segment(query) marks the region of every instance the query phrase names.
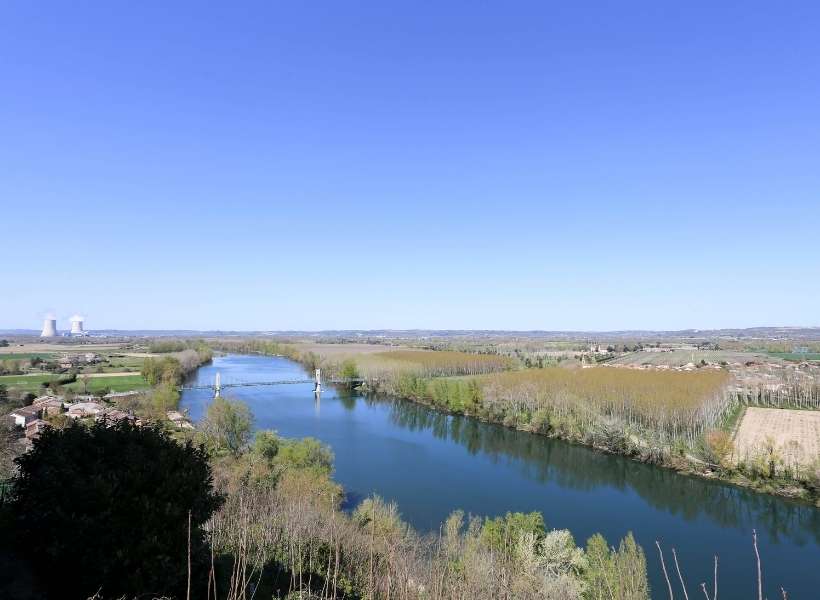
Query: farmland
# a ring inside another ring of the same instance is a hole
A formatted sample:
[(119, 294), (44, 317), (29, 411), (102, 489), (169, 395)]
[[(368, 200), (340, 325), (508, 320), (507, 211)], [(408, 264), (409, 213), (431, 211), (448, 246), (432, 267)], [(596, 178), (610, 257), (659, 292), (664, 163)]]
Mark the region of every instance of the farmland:
[(8, 352), (6, 353), (0, 353), (0, 361), (15, 360), (29, 360), (37, 358), (44, 360), (52, 359), (55, 355), (53, 353), (33, 352)]
[(42, 383), (56, 381), (59, 377), (44, 374), (42, 375), (20, 375), (0, 376), (0, 384), (10, 388), (19, 389), (26, 392), (37, 392), (41, 387)]
[[(485, 339), (475, 343), (480, 352), (422, 349), (416, 340), (403, 347), (394, 340), (391, 345), (365, 344), (244, 341), (219, 342), (220, 350), (282, 355), (300, 362), (308, 369), (321, 368), (325, 377), (364, 378), (363, 392), (409, 399), (447, 412), (467, 415), (513, 428), (568, 440), (688, 472), (727, 478), (737, 483), (776, 493), (787, 493), (813, 499), (812, 475), (809, 471), (768, 472), (747, 461), (747, 448), (762, 447), (766, 434), (763, 429), (744, 427), (737, 441), (731, 436), (744, 407), (817, 408), (820, 397), (817, 367), (792, 363), (762, 351), (716, 348), (716, 344), (677, 345), (612, 344), (616, 347), (593, 344), (504, 341), (504, 350)], [(733, 467), (723, 459), (727, 447), (734, 451), (735, 442), (744, 455)], [(469, 340), (459, 339), (457, 343), (427, 343), (437, 347), (469, 347)], [(596, 356), (604, 356), (603, 364), (596, 365)]]
[[(0, 375), (0, 384), (16, 394), (39, 394), (49, 387), (77, 393), (97, 393), (105, 391), (118, 392), (150, 388), (149, 383), (141, 374), (144, 363), (149, 358), (170, 357), (178, 361), (183, 372), (188, 373), (210, 356), (209, 351), (201, 356), (191, 347), (182, 351), (161, 354), (146, 352), (146, 344), (137, 344), (132, 342), (116, 343), (58, 343), (24, 342), (0, 348), (0, 374), (4, 367), (14, 367), (5, 369), (5, 375)], [(175, 347), (187, 348), (186, 342), (177, 342)]]
[[(100, 375), (92, 374), (88, 375), (88, 384), (87, 388), (88, 393), (94, 393), (105, 389), (116, 392), (148, 388), (148, 384), (142, 376), (138, 374), (104, 374)], [(9, 389), (13, 389), (29, 393), (38, 393), (42, 391), (44, 383), (55, 384), (67, 377), (47, 374), (0, 376), (0, 385), (4, 385)], [(87, 389), (80, 376), (77, 381), (64, 384), (62, 388), (81, 393)]]
[(735, 364), (740, 365), (750, 362), (778, 361), (765, 353), (760, 353), (720, 350), (678, 349), (673, 349), (668, 351), (642, 351), (630, 353), (612, 360), (609, 364), (615, 366), (636, 366), (669, 367), (682, 367), (688, 364), (700, 364), (704, 362), (712, 364)]
[(820, 352), (770, 352), (769, 355), (773, 357), (789, 361), (820, 361)]
[(787, 468), (793, 470), (812, 467), (820, 458), (820, 412), (750, 407), (746, 411), (735, 437), (735, 459), (739, 462), (748, 462), (757, 459), (766, 459), (765, 453), (770, 453), (771, 457), (779, 463), (778, 468)]
[[(139, 374), (129, 374), (127, 375), (114, 377), (102, 375), (99, 376), (89, 375), (88, 380), (87, 392), (93, 394), (103, 390), (108, 390), (112, 392), (118, 392), (147, 389), (150, 386), (143, 376)], [(64, 387), (78, 393), (83, 393), (87, 390), (81, 376), (77, 381)]]

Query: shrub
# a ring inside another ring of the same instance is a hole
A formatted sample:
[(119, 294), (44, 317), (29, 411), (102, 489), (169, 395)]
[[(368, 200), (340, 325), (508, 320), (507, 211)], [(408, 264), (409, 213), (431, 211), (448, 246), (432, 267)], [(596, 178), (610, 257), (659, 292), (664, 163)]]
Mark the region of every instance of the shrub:
[(16, 460), (20, 471), (15, 478), (12, 505), (14, 533), (21, 549), (39, 573), (48, 573), (42, 580), (54, 598), (88, 598), (98, 591), (106, 597), (130, 596), (150, 592), (155, 596), (184, 594), (187, 572), (188, 517), (191, 521), (191, 543), (195, 562), (205, 558), (202, 526), (222, 501), (211, 488), (211, 473), (203, 448), (178, 444), (154, 428), (139, 428), (122, 421), (114, 426), (104, 423), (45, 430), (29, 452)]
[(224, 452), (237, 456), (247, 447), (252, 429), (253, 423), (253, 416), (248, 406), (243, 402), (222, 397), (217, 397), (209, 404), (206, 416), (202, 424), (202, 431), (211, 450), (217, 453)]

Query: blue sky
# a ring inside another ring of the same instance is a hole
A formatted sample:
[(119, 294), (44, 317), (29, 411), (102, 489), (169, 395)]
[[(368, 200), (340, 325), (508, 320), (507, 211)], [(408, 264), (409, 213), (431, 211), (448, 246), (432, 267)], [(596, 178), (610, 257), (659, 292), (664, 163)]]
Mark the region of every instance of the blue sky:
[(44, 312), (86, 314), (89, 328), (300, 329), (353, 328), (661, 329), (820, 324), (820, 7), (815, 3), (552, 3), (398, 2), (272, 3), (62, 2), (18, 2), (0, 6), (0, 233), (3, 251), (0, 327), (37, 327)]

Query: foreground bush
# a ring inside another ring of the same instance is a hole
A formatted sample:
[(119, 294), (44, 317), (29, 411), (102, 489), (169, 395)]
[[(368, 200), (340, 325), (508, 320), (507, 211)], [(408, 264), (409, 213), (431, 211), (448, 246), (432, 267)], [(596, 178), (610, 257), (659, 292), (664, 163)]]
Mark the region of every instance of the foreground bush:
[(190, 513), (190, 537), (194, 566), (205, 563), (207, 554), (201, 527), (222, 502), (211, 488), (211, 472), (204, 451), (190, 444), (180, 445), (153, 428), (139, 428), (125, 423), (109, 426), (99, 422), (91, 426), (74, 425), (61, 430), (46, 429), (30, 452), (16, 459), (20, 470), (14, 481), (12, 534), (51, 598), (87, 598), (98, 592), (105, 598), (143, 594), (184, 597), (187, 580), (188, 526)]

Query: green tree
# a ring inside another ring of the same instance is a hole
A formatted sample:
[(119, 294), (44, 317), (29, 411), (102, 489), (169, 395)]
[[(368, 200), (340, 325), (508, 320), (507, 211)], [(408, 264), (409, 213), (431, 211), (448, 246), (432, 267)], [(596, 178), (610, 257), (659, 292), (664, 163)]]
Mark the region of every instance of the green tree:
[(82, 375), (80, 379), (81, 379), (84, 394), (88, 394), (88, 389), (90, 381), (90, 379), (89, 375)]
[(14, 459), (17, 455), (18, 451), (18, 436), (13, 425), (10, 420), (2, 419), (0, 422), (0, 485), (3, 485), (2, 481), (10, 477), (14, 469)]
[(167, 596), (184, 597), (187, 574), (188, 524), (190, 515), (190, 540), (196, 581), (205, 581), (206, 550), (202, 526), (222, 502), (212, 489), (212, 477), (204, 449), (176, 443), (160, 430), (123, 423), (113, 424), (73, 425), (61, 430), (47, 429), (34, 444), (33, 449), (16, 460), (20, 471), (13, 481), (12, 524), (20, 549), (38, 573), (49, 573), (42, 580), (52, 598), (87, 598), (99, 591), (104, 597)]
[(258, 431), (254, 440), (253, 451), (256, 455), (271, 463), (274, 460), (279, 452), (280, 442), (278, 435), (274, 431), (266, 430)]
[(298, 440), (281, 440), (279, 447), (277, 461), (281, 466), (299, 469), (312, 469), (329, 475), (332, 471), (334, 456), (329, 447), (312, 437), (308, 437)]
[(164, 419), (167, 411), (176, 409), (179, 402), (180, 394), (174, 385), (167, 383), (162, 383), (154, 390), (151, 396), (151, 405), (155, 412), (155, 418)]
[(179, 361), (173, 357), (167, 356), (159, 359), (148, 357), (143, 362), (141, 373), (148, 383), (153, 386), (161, 382), (167, 383), (173, 385), (177, 385), (181, 382), (183, 375), (181, 366)]
[(351, 359), (347, 359), (342, 363), (340, 373), (340, 377), (343, 379), (357, 379), (360, 377), (355, 360)]
[(144, 359), (141, 371), (141, 375), (145, 378), (149, 385), (155, 385), (158, 383), (161, 373), (158, 360), (151, 358)]
[(649, 600), (649, 586), (647, 576), (645, 555), (630, 532), (621, 542), (618, 549), (610, 548), (602, 535), (596, 534), (587, 541), (586, 557), (587, 567), (584, 573), (587, 600)]
[(252, 429), (253, 421), (252, 415), (247, 405), (240, 401), (219, 397), (214, 399), (208, 407), (207, 414), (202, 426), (203, 431), (211, 449), (217, 452), (227, 452), (235, 456), (239, 456), (243, 449), (247, 447)]
[(504, 516), (500, 516), (493, 519), (486, 518), (481, 529), (481, 540), (488, 547), (496, 551), (510, 555), (523, 534), (532, 534), (536, 540), (542, 539), (545, 534), (545, 524), (541, 512), (534, 511), (529, 513), (515, 512), (507, 512)]

